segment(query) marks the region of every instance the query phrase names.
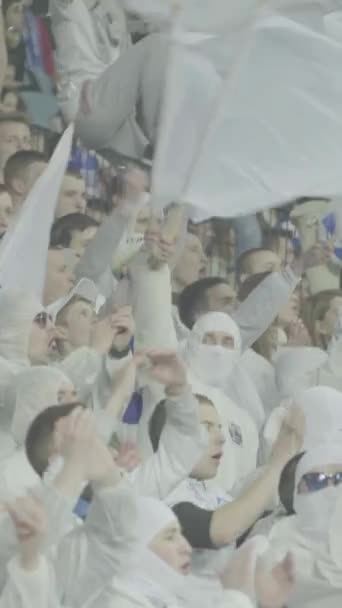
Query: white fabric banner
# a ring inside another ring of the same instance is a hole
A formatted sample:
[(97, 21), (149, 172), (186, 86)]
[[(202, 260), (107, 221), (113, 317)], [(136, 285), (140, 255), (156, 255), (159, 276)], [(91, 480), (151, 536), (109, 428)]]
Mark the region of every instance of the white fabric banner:
[(62, 136), (46, 169), (36, 183), (24, 203), (18, 218), (10, 230), (5, 235), (0, 246), (0, 287), (8, 289), (21, 289), (36, 294), (41, 300), (44, 286), (51, 226), (54, 220), (55, 211), (62, 182), (67, 166), (71, 150), (74, 128), (71, 124)]
[[(163, 206), (175, 200), (189, 203), (199, 210), (202, 218), (215, 215), (227, 217), (251, 213), (289, 201), (300, 196), (331, 196), (342, 194), (342, 33), (339, 39), (342, 10), (342, 2), (325, 3), (285, 0), (243, 3), (243, 12), (233, 11), (232, 25), (229, 29), (230, 3), (214, 0), (206, 9), (214, 15), (207, 30), (197, 21), (197, 31), (209, 37), (194, 42), (194, 28), (185, 31), (183, 25), (191, 22), (180, 15), (174, 29), (167, 78), (167, 84), (152, 182), (152, 194), (156, 206)], [(205, 15), (203, 0), (189, 0), (184, 6), (201, 5)], [(341, 7), (341, 12), (325, 14), (329, 6)], [(221, 11), (221, 19), (214, 9), (217, 4)], [(220, 23), (225, 23), (225, 34), (221, 33)], [(256, 5), (263, 7), (257, 12)]]

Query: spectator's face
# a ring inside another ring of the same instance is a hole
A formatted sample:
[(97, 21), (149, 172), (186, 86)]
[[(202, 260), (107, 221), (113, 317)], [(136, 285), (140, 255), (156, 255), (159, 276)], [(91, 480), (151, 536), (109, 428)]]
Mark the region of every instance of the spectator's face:
[(35, 184), (38, 179), (42, 174), (45, 170), (47, 166), (47, 163), (42, 161), (32, 162), (28, 168), (25, 175), (25, 196), (29, 193)]
[(216, 477), (219, 466), (223, 456), (225, 440), (222, 430), (222, 425), (216, 409), (208, 402), (201, 399), (199, 402), (199, 408), (201, 425), (207, 430), (209, 441), (206, 451), (199, 462), (192, 471), (192, 477), (199, 480), (207, 480)]
[(67, 337), (69, 343), (74, 350), (81, 347), (90, 346), (91, 342), (92, 334), (94, 328), (95, 318), (94, 306), (90, 303), (83, 300), (77, 300), (68, 305), (63, 311), (61, 325), (57, 317), (57, 327), (61, 327), (65, 330)]
[(278, 255), (271, 251), (259, 251), (261, 252), (256, 252), (252, 255), (250, 257), (248, 261), (249, 271), (248, 276), (252, 276), (256, 274), (267, 272), (277, 272), (281, 270), (281, 261)]
[(182, 288), (183, 288), (198, 280), (200, 277), (205, 275), (207, 264), (207, 259), (204, 253), (201, 242), (195, 235), (187, 234), (186, 239), (185, 246), (181, 256), (178, 261), (173, 273), (173, 277), (176, 283)]
[(75, 176), (67, 175), (64, 178), (58, 204), (56, 211), (56, 219), (73, 213), (85, 213), (86, 207), (86, 189), (84, 180)]
[(278, 322), (280, 326), (286, 328), (292, 323), (299, 319), (300, 309), (300, 299), (299, 295), (295, 291), (291, 296), (288, 303), (286, 305), (280, 312), (278, 316)]
[(28, 195), (34, 186), (37, 180), (46, 168), (46, 162), (36, 162), (31, 165), (19, 176), (14, 177), (10, 185), (12, 191), (14, 196), (15, 212), (17, 212)]
[(212, 225), (212, 223), (209, 219), (209, 221), (193, 226), (192, 231), (200, 240), (205, 251), (207, 250), (207, 248), (211, 243), (215, 235)]
[(220, 312), (225, 313), (229, 315), (236, 307), (237, 300), (237, 296), (235, 291), (229, 284), (222, 283), (208, 289), (206, 294), (207, 298), (207, 310), (204, 312)]
[(66, 404), (76, 402), (78, 398), (77, 392), (73, 384), (69, 383), (71, 384), (63, 384), (58, 391), (58, 404)]
[(44, 304), (47, 305), (68, 294), (74, 284), (74, 276), (67, 263), (65, 253), (63, 249), (59, 250), (49, 250), (48, 254), (47, 269), (47, 273), (44, 291)]
[(21, 33), (23, 31), (24, 23), (24, 6), (23, 2), (17, 1), (10, 4), (6, 12), (5, 19), (6, 24), (7, 28), (12, 28), (16, 31)]
[(48, 363), (49, 356), (52, 352), (55, 342), (55, 328), (49, 316), (43, 312), (37, 316), (33, 323), (29, 343), (29, 349), (28, 356), (32, 365), (43, 365)]
[(10, 121), (6, 122), (0, 123), (0, 169), (4, 168), (8, 159), (17, 152), (23, 150), (31, 150), (31, 132), (27, 124)]
[(1, 111), (7, 113), (13, 113), (17, 111), (18, 102), (18, 98), (15, 92), (9, 91), (4, 95), (4, 97), (1, 104)]
[(331, 300), (329, 308), (322, 321), (317, 322), (319, 334), (324, 335), (329, 341), (331, 339), (335, 331), (336, 326), (338, 318), (342, 311), (342, 297), (336, 297)]
[(83, 253), (84, 253), (87, 246), (92, 240), (95, 236), (97, 232), (98, 227), (90, 227), (83, 231), (76, 230), (72, 232), (72, 236), (71, 240), (70, 247), (78, 257), (82, 257)]
[(235, 345), (234, 337), (231, 335), (221, 331), (214, 332), (209, 332), (205, 333), (203, 338), (202, 343), (203, 344), (214, 346), (220, 346), (229, 350), (233, 350)]
[(13, 209), (12, 202), (10, 197), (8, 193), (4, 192), (0, 194), (0, 239), (5, 234), (9, 226), (12, 217)]
[(175, 522), (166, 527), (153, 538), (148, 548), (155, 553), (159, 558), (170, 566), (175, 571), (182, 575), (189, 575), (191, 568), (191, 558), (192, 550), (189, 544), (183, 536), (178, 522)]

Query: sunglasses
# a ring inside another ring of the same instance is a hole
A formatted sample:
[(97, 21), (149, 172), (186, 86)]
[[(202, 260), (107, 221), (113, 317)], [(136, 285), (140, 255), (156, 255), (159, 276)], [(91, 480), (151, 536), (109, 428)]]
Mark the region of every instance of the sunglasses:
[(305, 483), (308, 492), (316, 492), (327, 488), (330, 486), (339, 486), (342, 482), (342, 472), (338, 472), (329, 474), (316, 472), (304, 474), (301, 481)]
[(38, 327), (42, 329), (46, 329), (48, 323), (53, 324), (53, 321), (52, 316), (47, 313), (47, 312), (44, 311), (40, 313), (34, 318), (34, 324), (35, 322), (38, 326)]

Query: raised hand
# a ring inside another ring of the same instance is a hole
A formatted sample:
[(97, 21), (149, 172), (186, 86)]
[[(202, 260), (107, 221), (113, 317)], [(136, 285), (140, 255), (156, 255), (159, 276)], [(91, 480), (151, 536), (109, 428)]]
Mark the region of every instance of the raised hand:
[(126, 442), (121, 444), (116, 452), (115, 457), (115, 461), (118, 467), (123, 469), (127, 472), (131, 472), (137, 468), (141, 464), (142, 460), (140, 453), (136, 444), (130, 442)]
[(278, 464), (283, 467), (292, 458), (299, 452), (303, 444), (305, 428), (305, 417), (301, 409), (297, 407), (292, 407), (289, 411), (283, 422), (278, 436), (273, 446), (271, 457), (271, 462)]
[(111, 453), (107, 446), (100, 437), (97, 430), (95, 417), (90, 411), (80, 407), (75, 409), (70, 415), (61, 419), (55, 426), (54, 439), (55, 448), (69, 466), (79, 474), (83, 481), (92, 481), (100, 482), (115, 474), (117, 468), (115, 464)]
[(32, 496), (26, 496), (6, 505), (6, 509), (10, 516), (15, 527), (17, 536), (19, 543), (19, 554), (21, 566), (27, 570), (34, 570), (37, 566), (47, 532), (48, 526), (48, 517), (45, 509), (38, 499)]
[(255, 576), (255, 586), (258, 603), (262, 608), (282, 608), (287, 605), (295, 584), (295, 562), (292, 554), (288, 553), (284, 559), (271, 569), (267, 565), (267, 556), (261, 556), (257, 562)]
[(112, 337), (112, 348), (119, 352), (127, 350), (134, 335), (135, 329), (135, 324), (132, 312), (132, 307), (126, 306), (121, 308), (111, 316), (111, 327), (113, 332)]
[(187, 375), (185, 366), (178, 354), (174, 351), (148, 350), (143, 352), (150, 365), (146, 371), (151, 379), (165, 386), (166, 392), (169, 396), (177, 395), (182, 393), (187, 385)]

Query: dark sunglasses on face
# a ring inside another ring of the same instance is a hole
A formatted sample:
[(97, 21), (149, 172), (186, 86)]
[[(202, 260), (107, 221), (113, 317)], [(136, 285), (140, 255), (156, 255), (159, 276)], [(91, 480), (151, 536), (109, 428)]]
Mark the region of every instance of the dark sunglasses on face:
[(53, 324), (53, 320), (51, 316), (46, 312), (44, 311), (40, 313), (35, 317), (34, 322), (42, 329), (46, 329), (46, 328), (48, 324), (49, 323)]
[(308, 492), (316, 492), (327, 488), (330, 486), (339, 486), (342, 482), (342, 472), (338, 472), (329, 474), (316, 472), (310, 473), (305, 474), (302, 478), (302, 482), (304, 482), (306, 486)]

